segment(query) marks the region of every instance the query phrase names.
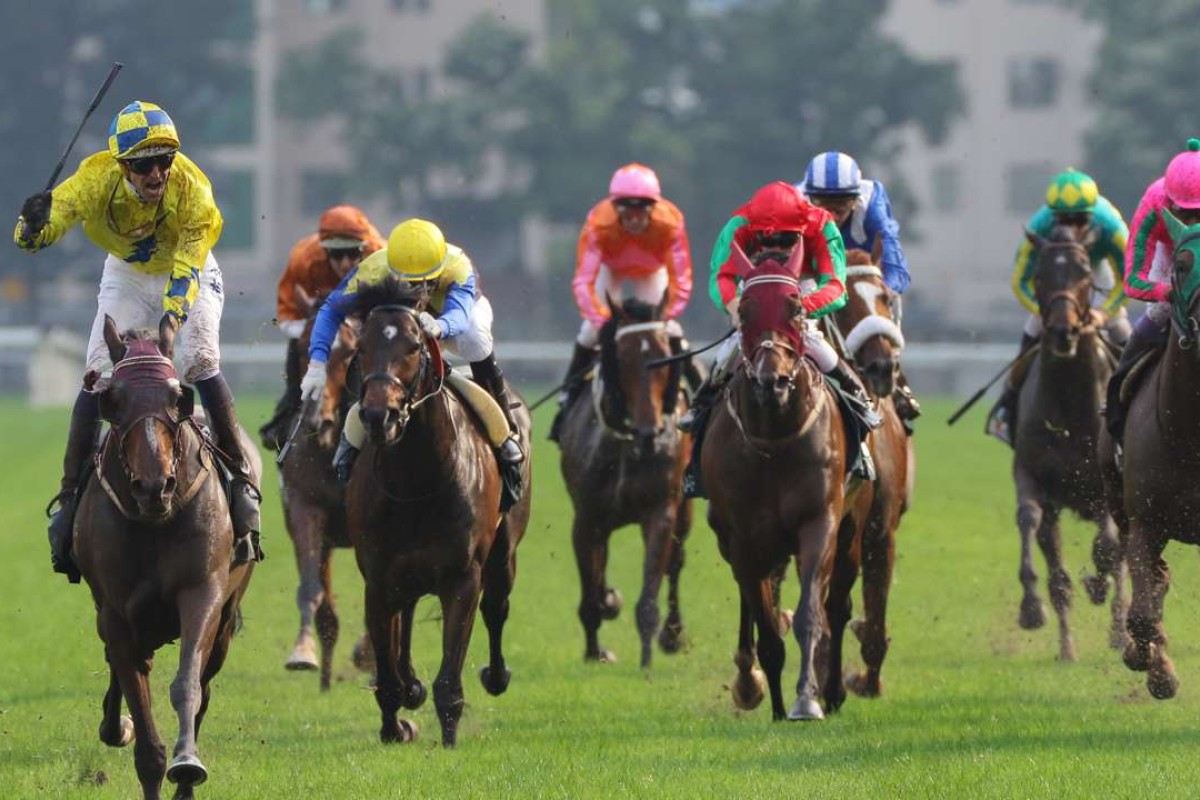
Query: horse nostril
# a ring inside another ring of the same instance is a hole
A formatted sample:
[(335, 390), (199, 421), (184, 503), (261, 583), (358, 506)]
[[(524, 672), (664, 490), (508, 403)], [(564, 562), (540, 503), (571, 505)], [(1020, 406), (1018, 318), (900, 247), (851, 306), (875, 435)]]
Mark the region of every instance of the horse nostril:
[(165, 496), (173, 495), (177, 484), (177, 479), (173, 476), (169, 476), (164, 483), (164, 488), (162, 494)]
[(132, 478), (130, 485), (132, 494), (144, 496), (146, 492), (145, 482), (138, 478)]
[(781, 375), (776, 377), (774, 384), (777, 390), (782, 390), (787, 388), (790, 383), (790, 379), (786, 375)]

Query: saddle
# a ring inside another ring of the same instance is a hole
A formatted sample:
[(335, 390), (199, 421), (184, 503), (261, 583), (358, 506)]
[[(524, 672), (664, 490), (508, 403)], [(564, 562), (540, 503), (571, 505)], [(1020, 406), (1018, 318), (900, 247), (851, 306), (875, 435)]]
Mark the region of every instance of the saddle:
[(1112, 376), (1107, 391), (1107, 406), (1105, 410), (1106, 425), (1109, 432), (1113, 437), (1119, 450), (1122, 443), (1124, 427), (1129, 404), (1144, 379), (1151, 371), (1164, 352), (1163, 347), (1153, 347), (1142, 354), (1123, 371), (1119, 371)]
[[(505, 442), (510, 434), (508, 421), (499, 404), (485, 388), (466, 376), (448, 368), (445, 372), (446, 385), (481, 423), (491, 446), (495, 450)], [(511, 464), (497, 458), (501, 484), (500, 512), (507, 512), (519, 501), (524, 491), (524, 478), (520, 464)]]

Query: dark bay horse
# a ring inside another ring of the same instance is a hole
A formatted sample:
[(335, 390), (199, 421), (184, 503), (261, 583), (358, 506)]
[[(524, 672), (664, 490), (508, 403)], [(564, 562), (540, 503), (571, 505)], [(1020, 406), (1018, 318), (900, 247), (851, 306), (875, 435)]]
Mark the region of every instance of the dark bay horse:
[[(673, 422), (685, 406), (680, 390), (680, 365), (665, 369), (647, 369), (648, 361), (672, 355), (666, 322), (660, 318), (666, 299), (656, 307), (630, 298), (621, 305), (610, 300), (611, 317), (601, 330), (599, 376), (585, 395), (568, 410), (560, 436), (562, 473), (575, 509), (572, 538), (581, 582), (581, 597), (578, 612), (585, 634), (585, 660), (616, 661), (613, 653), (599, 645), (598, 632), (603, 619), (613, 619), (619, 609), (619, 594), (605, 583), (609, 540), (614, 530), (626, 524), (640, 524), (645, 547), (642, 588), (635, 613), (641, 642), (641, 667), (649, 667), (655, 633), (664, 652), (675, 653), (681, 645), (683, 625), (678, 602), (678, 581), (683, 562), (683, 544), (691, 525), (691, 502), (682, 498), (682, 475), (690, 450), (690, 438), (678, 431)], [(669, 615), (660, 633), (658, 595), (665, 574), (669, 577)]]
[(1065, 508), (1097, 526), (1092, 555), (1099, 575), (1086, 581), (1095, 602), (1102, 602), (1110, 574), (1117, 586), (1112, 605), (1112, 640), (1117, 647), (1123, 640), (1125, 602), (1118, 531), (1106, 504), (1097, 446), (1103, 421), (1101, 410), (1115, 360), (1100, 334), (1104, 318), (1091, 308), (1093, 276), (1088, 249), (1096, 233), (1093, 228), (1078, 242), (1071, 228), (1057, 227), (1049, 240), (1026, 233), (1039, 252), (1033, 280), (1043, 329), (1040, 350), (1033, 358), (1019, 396), (1014, 445), (1013, 475), (1017, 494), (1017, 523), (1021, 539), (1020, 579), (1024, 589), (1018, 621), (1023, 629), (1037, 629), (1046, 623), (1045, 609), (1036, 589), (1037, 576), (1032, 559), (1032, 544), (1035, 538), (1047, 564), (1049, 597), (1059, 620), (1059, 659), (1073, 662), (1077, 656), (1069, 622), (1073, 586), (1063, 561), (1060, 515)]
[[(1197, 346), (1200, 317), (1200, 225), (1186, 226), (1168, 212), (1163, 212), (1175, 247), (1172, 283), (1171, 329), (1165, 354), (1149, 372), (1132, 398), (1125, 423), (1123, 475), (1106, 468), (1105, 476), (1119, 521), (1125, 529), (1125, 553), (1132, 584), (1132, 598), (1127, 617), (1129, 640), (1124, 647), (1124, 662), (1131, 670), (1148, 672), (1146, 686), (1153, 697), (1166, 700), (1175, 696), (1179, 681), (1167, 652), (1168, 639), (1163, 626), (1163, 602), (1170, 584), (1170, 572), (1162, 553), (1170, 540), (1200, 545), (1200, 494), (1196, 489), (1200, 476), (1200, 350)], [(1106, 436), (1101, 449), (1106, 465), (1112, 464), (1112, 441)]]
[[(461, 675), (477, 609), (481, 608), (489, 636), (490, 658), (480, 675), (485, 689), (494, 696), (505, 692), (511, 677), (500, 646), (516, 569), (516, 549), (528, 523), (530, 508), (530, 459), (523, 462), (525, 493), (507, 513), (500, 513), (501, 481), (496, 456), (481, 424), (458, 397), (446, 388), (438, 341), (425, 336), (418, 319), (427, 295), (400, 281), (391, 280), (381, 286), (361, 289), (356, 313), (364, 317), (359, 346), (363, 380), (360, 414), (368, 439), (355, 465), (347, 491), (348, 524), (359, 567), (365, 580), (365, 619), (375, 655), (377, 678), (375, 696), (382, 716), (382, 742), (411, 741), (417, 732), (411, 722), (396, 719), (399, 707), (420, 707), (427, 693), (414, 671), (410, 652), (414, 610), (419, 597), (432, 593), (440, 599), (443, 623), (442, 663), (432, 688), (444, 746), (454, 746), (464, 701)], [(515, 410), (523, 450), (529, 454), (530, 417), (524, 405)]]
[[(290, 451), (280, 468), (282, 502), (286, 527), (292, 540), (299, 574), (296, 602), (300, 613), (300, 630), (285, 665), (288, 670), (320, 670), (320, 690), (327, 691), (330, 687), (333, 653), (339, 635), (339, 624), (332, 587), (331, 559), (334, 548), (350, 548), (345, 516), (345, 489), (334, 473), (332, 459), (345, 411), (353, 398), (347, 396), (346, 379), (357, 345), (357, 331), (350, 322), (343, 322), (328, 358), (326, 388), (319, 402), (300, 409), (296, 415), (305, 414)], [(313, 310), (301, 340), (301, 373), (306, 368), (309, 336), (316, 316)], [(320, 648), (319, 661), (315, 645), (319, 640)], [(286, 422), (289, 429), (295, 422), (294, 418)]]
[[(191, 419), (193, 401), (190, 388), (181, 386), (170, 360), (175, 330), (164, 320), (156, 341), (148, 331), (119, 335), (111, 318), (106, 318), (104, 332), (114, 370), (111, 382), (99, 392), (100, 411), (111, 427), (81, 499), (75, 533), (75, 559), (92, 593), (110, 672), (110, 685), (104, 700), (100, 739), (110, 746), (123, 746), (136, 737), (134, 761), (145, 798), (159, 798), (163, 776), (178, 784), (175, 798), (189, 798), (208, 774), (198, 755), (196, 740), (210, 700), (210, 682), (223, 665), (234, 630), (239, 604), (252, 574), (253, 562), (231, 568), (233, 533), (225, 494), (214, 459)], [(179, 639), (179, 667), (169, 693), (179, 721), (179, 732), (169, 767), (151, 712), (150, 671), (156, 649)], [(253, 447), (247, 446), (255, 479), (262, 473)], [(123, 696), (133, 720), (120, 715)]]
[[(834, 638), (851, 615), (850, 590), (862, 569), (863, 619), (849, 623), (860, 642), (865, 671), (847, 676), (846, 687), (862, 697), (878, 697), (882, 691), (881, 669), (889, 646), (886, 617), (895, 559), (895, 533), (910, 504), (915, 474), (915, 454), (893, 401), (899, 373), (899, 355), (906, 341), (893, 320), (889, 295), (880, 270), (867, 252), (854, 250), (847, 252), (847, 303), (834, 314), (835, 338), (841, 342), (844, 355), (860, 374), (884, 422), (869, 439), (878, 479), (859, 493), (839, 530), (839, 542), (826, 608)], [(839, 637), (832, 644), (827, 706), (840, 706), (838, 687), (841, 674)]]
[[(754, 708), (762, 699), (762, 680), (755, 667), (755, 655), (765, 671), (774, 719), (822, 719), (816, 650), (820, 639), (829, 635), (823, 605), (833, 562), (834, 548), (845, 502), (846, 444), (840, 408), (823, 376), (802, 352), (802, 308), (798, 278), (803, 256), (797, 247), (785, 265), (769, 259), (754, 267), (735, 245), (735, 255), (742, 277), (740, 364), (714, 410), (701, 450), (701, 470), (710, 500), (709, 519), (723, 557), (730, 563), (740, 593), (740, 622), (733, 696), (740, 708)], [(779, 581), (792, 558), (796, 561), (801, 593), (792, 628), (802, 652), (796, 699), (789, 711), (784, 708), (781, 680), (785, 652), (778, 596)]]

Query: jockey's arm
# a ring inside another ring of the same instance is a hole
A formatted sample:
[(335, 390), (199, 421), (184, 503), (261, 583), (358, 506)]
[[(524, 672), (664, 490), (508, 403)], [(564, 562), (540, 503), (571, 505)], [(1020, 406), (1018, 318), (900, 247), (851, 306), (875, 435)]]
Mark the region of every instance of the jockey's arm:
[(882, 184), (877, 181), (866, 214), (865, 227), (869, 241), (874, 242), (878, 239), (882, 244), (881, 267), (885, 284), (895, 294), (903, 294), (910, 284), (911, 278), (906, 259), (899, 239), (900, 229), (899, 223), (894, 217), (889, 198)]
[(1130, 297), (1148, 302), (1164, 302), (1168, 300), (1170, 287), (1168, 282), (1153, 280), (1151, 276), (1155, 252), (1161, 236), (1156, 229), (1160, 226), (1160, 214), (1149, 190), (1140, 203), (1132, 221), (1130, 237), (1125, 250), (1125, 293)]
[(716, 307), (723, 313), (727, 313), (727, 307), (730, 301), (737, 297), (739, 280), (732, 264), (732, 246), (738, 238), (738, 233), (746, 227), (747, 219), (739, 214), (730, 219), (719, 234), (710, 257), (709, 296)]
[(476, 278), (473, 269), (463, 282), (453, 281), (447, 289), (444, 301), (437, 320), (442, 329), (442, 339), (454, 338), (467, 330), (476, 300)]
[(308, 309), (303, 307), (296, 289), (304, 287), (306, 275), (309, 271), (309, 242), (311, 237), (305, 237), (293, 247), (289, 254), (288, 261), (278, 283), (277, 290), (276, 316), (277, 325), (287, 322), (304, 321), (308, 314)]
[(1026, 238), (1022, 237), (1014, 262), (1011, 286), (1014, 294), (1023, 307), (1035, 315), (1039, 313), (1039, 307), (1037, 302), (1033, 278), (1037, 259), (1037, 248)]
[(76, 224), (92, 213), (98, 213), (96, 199), (102, 192), (99, 176), (94, 170), (86, 170), (82, 168), (52, 190), (49, 219), (40, 232), (30, 241), (25, 241), (25, 220), (19, 216), (14, 233), (14, 241), (20, 248), (29, 252), (36, 252), (57, 242)]
[(803, 297), (801, 301), (807, 316), (812, 319), (819, 319), (842, 308), (846, 302), (846, 263), (844, 242), (835, 222), (830, 217), (821, 224), (821, 230), (805, 235), (804, 244), (810, 257), (809, 266), (812, 272), (810, 276), (816, 283), (817, 289)]
[(187, 181), (173, 222), (178, 226), (178, 237), (172, 259), (171, 272), (163, 295), (163, 311), (184, 321), (198, 293), (200, 275), (208, 258), (210, 250), (219, 238), (224, 223), (213, 198), (211, 187), (205, 182)]
[(1102, 196), (1098, 203), (1095, 215), (1100, 238), (1096, 245), (1099, 255), (1098, 262), (1107, 261), (1115, 279), (1114, 284), (1105, 299), (1101, 307), (1105, 313), (1112, 314), (1125, 305), (1128, 299), (1124, 289), (1124, 255), (1128, 244), (1129, 230), (1118, 210)]
[(342, 323), (346, 317), (351, 295), (347, 293), (347, 289), (358, 276), (358, 267), (354, 267), (346, 276), (332, 293), (324, 301), (319, 311), (310, 336), (309, 357), (311, 361), (324, 362), (328, 360), (330, 350)]
[(693, 286), (692, 267), (690, 245), (684, 222), (681, 216), (675, 236), (670, 248), (670, 256), (671, 262), (668, 268), (668, 300), (664, 315), (666, 319), (673, 320), (681, 316), (689, 301)]
[(596, 297), (595, 286), (603, 258), (592, 226), (591, 213), (582, 228), (577, 247), (577, 260), (575, 272), (572, 282), (572, 291), (581, 315), (599, 328), (607, 317), (601, 298)]

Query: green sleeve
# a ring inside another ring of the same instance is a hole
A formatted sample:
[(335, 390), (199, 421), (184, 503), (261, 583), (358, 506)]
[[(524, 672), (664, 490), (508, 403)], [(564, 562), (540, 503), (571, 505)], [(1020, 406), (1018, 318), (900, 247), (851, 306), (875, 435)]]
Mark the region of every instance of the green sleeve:
[(737, 231), (747, 224), (747, 219), (737, 214), (727, 222), (721, 231), (715, 243), (710, 259), (709, 294), (713, 303), (721, 312), (725, 313), (725, 305), (723, 301), (718, 280), (721, 268), (728, 262), (732, 253), (732, 247)]

